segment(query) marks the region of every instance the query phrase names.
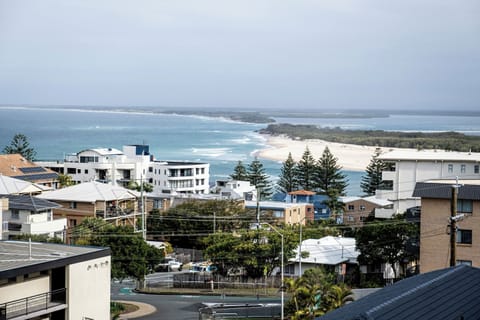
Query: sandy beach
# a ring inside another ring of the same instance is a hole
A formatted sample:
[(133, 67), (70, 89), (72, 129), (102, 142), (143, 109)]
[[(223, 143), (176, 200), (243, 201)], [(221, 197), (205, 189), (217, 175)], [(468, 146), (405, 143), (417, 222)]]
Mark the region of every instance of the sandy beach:
[[(284, 162), (286, 160), (290, 151), (295, 161), (299, 161), (307, 147), (308, 147), (314, 158), (318, 161), (327, 145), (331, 152), (338, 159), (338, 163), (344, 170), (359, 171), (364, 171), (370, 162), (375, 151), (376, 147), (337, 143), (329, 142), (321, 140), (293, 140), (284, 136), (263, 135), (266, 140), (267, 148), (259, 151), (255, 155), (260, 158)], [(392, 148), (382, 148), (382, 151), (392, 150)]]

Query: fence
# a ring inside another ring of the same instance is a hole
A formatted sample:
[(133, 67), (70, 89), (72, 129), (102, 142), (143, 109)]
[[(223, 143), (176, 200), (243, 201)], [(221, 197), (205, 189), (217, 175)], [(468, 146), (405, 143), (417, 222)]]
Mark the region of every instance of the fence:
[(6, 320), (11, 319), (16, 317), (25, 316), (31, 313), (36, 312), (42, 310), (46, 310), (49, 308), (63, 304), (65, 304), (66, 298), (66, 289), (59, 289), (54, 291), (48, 292), (25, 298), (8, 302), (0, 305), (0, 320)]

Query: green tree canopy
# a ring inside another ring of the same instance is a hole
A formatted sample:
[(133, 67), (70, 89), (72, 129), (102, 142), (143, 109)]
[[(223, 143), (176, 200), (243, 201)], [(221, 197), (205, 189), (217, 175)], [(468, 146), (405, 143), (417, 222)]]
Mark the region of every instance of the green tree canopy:
[(357, 260), (362, 264), (376, 264), (389, 263), (393, 269), (397, 278), (399, 271), (395, 269), (396, 262), (401, 265), (407, 261), (412, 261), (418, 258), (408, 250), (408, 246), (414, 239), (418, 239), (419, 230), (417, 225), (398, 218), (387, 222), (375, 222), (365, 225), (357, 230), (355, 236), (357, 249), (361, 252)]
[(366, 169), (365, 175), (361, 178), (361, 188), (364, 193), (369, 196), (374, 195), (377, 189), (382, 189), (384, 184), (382, 178), (382, 172), (387, 169), (387, 164), (383, 161), (377, 158), (381, 152), (376, 151)]
[(153, 272), (156, 266), (163, 260), (164, 256), (163, 251), (150, 245), (145, 242), (140, 233), (135, 233), (131, 226), (114, 226), (98, 218), (86, 218), (81, 224), (77, 226), (72, 235), (72, 240), (77, 244), (105, 247), (110, 247), (112, 257), (111, 278), (120, 280), (131, 277), (139, 281), (143, 281), (146, 274)]
[(246, 167), (243, 165), (242, 161), (238, 161), (237, 165), (235, 166), (234, 171), (230, 176), (232, 179), (242, 181), (249, 181), (249, 178)]
[(282, 166), (280, 175), (277, 184), (279, 191), (286, 193), (293, 191), (298, 189), (297, 172), (296, 168), (296, 164), (292, 157), (291, 153), (289, 153), (287, 158), (285, 162), (284, 162)]
[(250, 183), (256, 187), (260, 191), (259, 198), (262, 199), (268, 198), (272, 193), (268, 175), (265, 173), (265, 169), (262, 163), (261, 163), (256, 156), (255, 158), (249, 165), (247, 170)]
[(305, 190), (309, 190), (310, 191), (314, 190), (315, 186), (315, 178), (316, 164), (314, 159), (308, 147), (307, 147), (304, 152), (301, 159), (298, 163), (296, 169), (296, 174), (298, 185)]
[[(204, 253), (218, 268), (218, 272), (225, 275), (231, 272), (243, 272), (247, 277), (258, 278), (271, 274), (273, 270), (281, 265), (281, 236), (273, 230), (259, 229), (261, 230), (245, 230), (234, 233), (219, 233), (211, 235), (205, 239), (206, 247)], [(284, 262), (294, 256), (294, 250), (298, 244), (298, 236), (289, 228), (278, 230), (284, 235)]]
[(3, 149), (4, 154), (20, 154), (26, 159), (30, 161), (34, 161), (36, 156), (36, 151), (32, 148), (31, 148), (26, 135), (17, 133), (19, 134), (15, 134), (10, 144)]
[(328, 147), (325, 147), (324, 151), (321, 157), (318, 161), (317, 168), (315, 176), (315, 186), (319, 189), (322, 194), (326, 194), (330, 197), (335, 196), (344, 196), (347, 185), (346, 175), (341, 172), (342, 168), (338, 164), (338, 160), (330, 151)]
[(147, 229), (148, 235), (168, 241), (175, 247), (179, 247), (203, 249), (204, 245), (202, 238), (214, 232), (230, 232), (238, 228), (242, 228), (247, 227), (254, 217), (254, 212), (250, 210), (245, 210), (240, 202), (232, 200), (210, 200), (206, 201), (191, 199), (164, 212), (155, 211), (148, 215), (147, 220)]

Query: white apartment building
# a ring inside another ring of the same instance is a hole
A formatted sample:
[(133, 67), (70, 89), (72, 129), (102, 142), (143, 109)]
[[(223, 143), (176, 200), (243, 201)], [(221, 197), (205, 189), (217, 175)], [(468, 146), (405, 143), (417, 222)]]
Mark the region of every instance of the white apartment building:
[(0, 262), (0, 319), (19, 319), (28, 320), (50, 319), (67, 320), (110, 319), (110, 292), (111, 254), (109, 248), (100, 248), (62, 245), (47, 243), (34, 243), (14, 241), (0, 241), (0, 251), (2, 255)]
[(209, 165), (208, 163), (173, 161), (152, 161), (150, 164), (147, 175), (148, 182), (153, 186), (153, 193), (170, 194), (209, 194)]
[(375, 211), (376, 218), (390, 218), (393, 214), (402, 213), (409, 208), (420, 205), (420, 198), (412, 196), (416, 183), (434, 179), (454, 179), (457, 177), (461, 179), (480, 179), (480, 153), (464, 152), (453, 152), (430, 150), (395, 150), (379, 155), (378, 158), (392, 165), (391, 170), (382, 172), (382, 179), (387, 182), (387, 187), (382, 190), (377, 190), (376, 195), (377, 198), (389, 200), (393, 202), (393, 209), (379, 209)]
[(151, 184), (155, 193), (168, 193), (173, 194), (180, 193), (209, 194), (209, 163), (173, 161), (158, 161), (150, 154), (148, 145), (128, 145), (123, 147), (122, 151), (112, 148), (103, 148), (87, 149), (75, 154), (67, 155), (63, 163), (49, 162), (41, 162), (42, 165), (70, 176), (74, 182), (79, 183), (93, 181), (98, 181), (116, 185), (127, 186), (132, 180), (140, 185), (142, 181)]

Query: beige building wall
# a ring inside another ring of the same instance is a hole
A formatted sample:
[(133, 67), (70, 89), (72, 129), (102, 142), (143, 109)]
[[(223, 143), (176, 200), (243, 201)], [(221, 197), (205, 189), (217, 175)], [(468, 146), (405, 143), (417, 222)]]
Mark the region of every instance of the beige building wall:
[[(371, 214), (375, 209), (380, 207), (371, 202), (362, 199), (357, 200), (345, 203), (343, 217), (343, 224), (356, 224), (363, 223), (363, 220)], [(353, 208), (349, 207), (353, 205)]]
[(90, 260), (70, 265), (67, 270), (67, 288), (74, 288), (74, 290), (68, 290), (67, 294), (68, 314), (68, 319), (110, 319), (110, 275), (111, 261), (109, 256), (96, 259)]
[(50, 277), (46, 276), (35, 278), (36, 279), (22, 281), (22, 277), (17, 279), (18, 283), (1, 286), (0, 284), (0, 304), (36, 295), (45, 293), (50, 292)]
[[(449, 231), (450, 203), (450, 199), (432, 199), (422, 198), (421, 226), (420, 241), (420, 271), (423, 273), (439, 269), (445, 268), (450, 266), (450, 238)], [(473, 201), (473, 209), (471, 215), (466, 215), (462, 221), (457, 222), (457, 229), (463, 229), (472, 230), (472, 244), (456, 244), (456, 260), (471, 261), (473, 267), (480, 267), (480, 201)]]

